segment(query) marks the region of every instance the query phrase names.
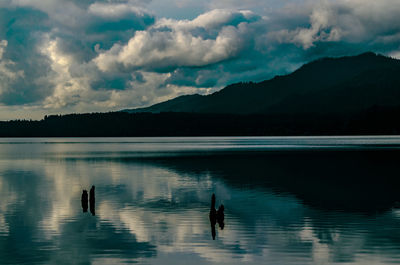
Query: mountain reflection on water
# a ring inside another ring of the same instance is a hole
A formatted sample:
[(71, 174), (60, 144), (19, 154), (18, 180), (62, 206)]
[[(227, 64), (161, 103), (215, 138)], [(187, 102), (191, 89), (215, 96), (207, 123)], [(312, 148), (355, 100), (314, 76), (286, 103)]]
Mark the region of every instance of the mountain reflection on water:
[[(109, 155), (100, 157), (90, 150), (82, 157), (83, 146), (75, 146), (80, 155), (60, 148), (57, 152), (64, 155), (10, 158), (5, 153), (0, 154), (0, 263), (26, 264), (77, 263), (87, 264), (136, 262), (150, 264), (296, 264), (391, 264), (400, 262), (400, 209), (396, 209), (400, 200), (398, 151), (394, 149), (324, 151), (320, 150), (299, 150), (266, 152), (230, 151), (215, 153), (194, 152), (169, 156), (136, 157)], [(224, 204), (224, 230), (215, 224), (215, 240), (213, 240), (209, 217), (211, 196), (214, 192), (216, 196), (215, 207)], [(95, 185), (95, 215), (87, 213), (88, 203), (82, 203), (82, 191)]]

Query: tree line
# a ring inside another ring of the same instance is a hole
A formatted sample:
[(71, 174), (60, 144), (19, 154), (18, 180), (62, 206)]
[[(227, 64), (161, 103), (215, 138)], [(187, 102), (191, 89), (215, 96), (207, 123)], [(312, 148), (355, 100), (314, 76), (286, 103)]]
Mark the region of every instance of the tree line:
[(118, 112), (54, 115), (46, 116), (41, 120), (17, 120), (0, 122), (0, 137), (118, 137), (141, 136), (265, 136), (306, 135), (394, 135), (400, 133), (400, 124), (398, 118), (400, 114), (400, 107), (381, 107), (376, 106), (353, 116), (339, 115), (321, 115), (313, 113), (307, 114), (275, 114), (271, 115), (265, 114), (244, 115), (232, 114), (190, 113), (176, 113), (172, 112), (158, 113), (134, 113)]

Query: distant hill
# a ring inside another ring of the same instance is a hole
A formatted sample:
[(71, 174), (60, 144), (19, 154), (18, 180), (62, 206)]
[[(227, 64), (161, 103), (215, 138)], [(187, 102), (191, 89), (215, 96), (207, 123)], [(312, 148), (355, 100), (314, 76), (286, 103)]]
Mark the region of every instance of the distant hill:
[(275, 114), (279, 115), (302, 114), (346, 115), (362, 113), (374, 107), (389, 108), (400, 106), (400, 60), (395, 59), (369, 52), (354, 56), (335, 58), (323, 58), (304, 65), (293, 73), (283, 76), (277, 76), (271, 79), (257, 83), (238, 83), (230, 85), (221, 90), (210, 95), (203, 96), (198, 94), (182, 96), (148, 107), (122, 111), (131, 113), (148, 112), (154, 113), (171, 112), (235, 114)]

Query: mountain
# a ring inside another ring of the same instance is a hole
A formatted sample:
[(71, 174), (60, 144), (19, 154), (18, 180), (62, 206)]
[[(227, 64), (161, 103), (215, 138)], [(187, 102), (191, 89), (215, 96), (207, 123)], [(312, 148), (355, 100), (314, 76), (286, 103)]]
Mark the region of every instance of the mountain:
[(395, 59), (369, 52), (354, 56), (335, 58), (323, 58), (304, 65), (292, 73), (284, 76), (277, 76), (271, 79), (257, 83), (238, 83), (230, 85), (219, 91), (212, 94), (203, 96), (198, 94), (182, 96), (148, 107), (122, 111), (131, 113), (148, 112), (154, 113), (171, 112), (238, 114), (277, 114), (281, 115), (300, 114), (346, 115), (362, 113), (374, 107), (395, 107), (400, 106), (400, 60)]
[(272, 136), (285, 135), (400, 135), (400, 124), (398, 120), (400, 116), (400, 60), (390, 58), (372, 53), (365, 53), (357, 56), (337, 58), (325, 58), (306, 64), (290, 74), (276, 77), (259, 83), (239, 83), (231, 85), (211, 95), (191, 95), (183, 96), (145, 108), (106, 113), (93, 113), (45, 116), (41, 121), (31, 121), (21, 120), (0, 122), (0, 137), (69, 137), (74, 136), (85, 137), (148, 136), (243, 136), (268, 135)]

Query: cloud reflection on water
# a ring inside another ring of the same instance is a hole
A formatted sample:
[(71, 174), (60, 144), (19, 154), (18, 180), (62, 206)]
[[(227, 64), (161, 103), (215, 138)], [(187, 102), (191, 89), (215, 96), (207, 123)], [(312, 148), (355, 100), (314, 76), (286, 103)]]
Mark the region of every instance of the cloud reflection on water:
[[(389, 209), (376, 213), (366, 213), (355, 211), (331, 211), (308, 205), (305, 195), (282, 182), (266, 182), (254, 175), (261, 173), (271, 179), (275, 169), (268, 163), (240, 165), (241, 159), (220, 157), (202, 161), (198, 159), (105, 159), (28, 159), (0, 161), (0, 237), (1, 255), (9, 262), (45, 264), (78, 260), (83, 263), (97, 263), (139, 261), (156, 264), (185, 263), (189, 257), (193, 264), (204, 262), (238, 264), (245, 262), (251, 264), (269, 263), (278, 264), (324, 264), (338, 263), (363, 264), (369, 263), (384, 264), (400, 260), (400, 236), (398, 229), (400, 222), (398, 211)], [(212, 241), (208, 217), (210, 196), (214, 191), (217, 195), (217, 204), (225, 204), (225, 230), (217, 229), (216, 241)], [(96, 217), (82, 211), (80, 199), (83, 187), (89, 187), (96, 184)], [(304, 168), (295, 167), (301, 175)], [(291, 158), (286, 157), (282, 163), (287, 163)]]

